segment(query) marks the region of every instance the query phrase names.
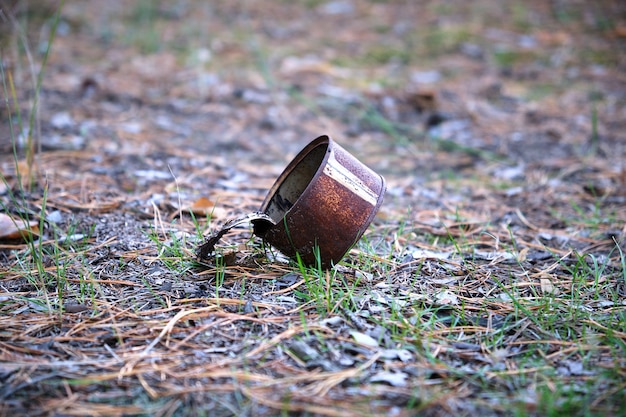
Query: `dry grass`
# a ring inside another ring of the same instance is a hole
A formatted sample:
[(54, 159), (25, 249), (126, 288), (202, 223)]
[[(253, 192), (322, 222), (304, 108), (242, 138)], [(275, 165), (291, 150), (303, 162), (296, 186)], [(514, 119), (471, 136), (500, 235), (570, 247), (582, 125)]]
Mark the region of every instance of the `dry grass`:
[[(18, 47), (2, 51), (4, 97), (0, 118), (13, 128), (0, 127), (1, 162), (0, 211), (20, 221), (35, 219), (39, 225), (33, 240), (0, 240), (0, 415), (154, 415), (308, 415), (315, 416), (420, 415), (623, 415), (626, 411), (626, 246), (626, 176), (623, 121), (623, 56), (608, 56), (611, 47), (623, 52), (623, 7), (608, 1), (592, 11), (581, 5), (562, 5), (548, 11), (543, 3), (406, 3), (357, 0), (352, 2), (234, 3), (207, 6), (192, 1), (156, 7), (149, 1), (122, 8), (85, 3), (65, 5), (58, 28), (71, 34), (56, 37), (40, 93), (41, 150), (30, 163), (22, 146), (18, 114), (25, 120), (32, 110), (31, 91)], [(226, 235), (215, 263), (196, 264), (194, 250), (206, 234), (236, 215), (255, 210), (283, 166), (306, 141), (327, 132), (388, 179), (386, 203), (367, 233), (341, 264), (328, 272), (288, 262), (238, 226)], [(412, 82), (433, 67), (442, 79), (426, 88)], [(36, 30), (29, 28), (29, 38), (5, 43), (31, 47)], [(17, 24), (35, 17), (14, 12)], [(37, 179), (29, 192), (23, 174)]]

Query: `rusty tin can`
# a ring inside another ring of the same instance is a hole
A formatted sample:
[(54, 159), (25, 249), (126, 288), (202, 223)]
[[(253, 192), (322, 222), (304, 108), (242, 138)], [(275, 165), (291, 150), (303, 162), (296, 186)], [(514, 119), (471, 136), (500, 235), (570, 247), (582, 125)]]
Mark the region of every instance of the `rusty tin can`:
[(261, 211), (270, 217), (275, 225), (265, 222), (253, 223), (255, 234), (292, 259), (300, 258), (305, 265), (314, 266), (318, 264), (318, 257), (322, 268), (328, 268), (339, 262), (361, 237), (375, 216), (382, 203), (386, 187), (384, 178), (363, 164), (328, 136), (320, 136), (307, 145), (294, 159), (280, 175), (268, 193), (261, 207)]

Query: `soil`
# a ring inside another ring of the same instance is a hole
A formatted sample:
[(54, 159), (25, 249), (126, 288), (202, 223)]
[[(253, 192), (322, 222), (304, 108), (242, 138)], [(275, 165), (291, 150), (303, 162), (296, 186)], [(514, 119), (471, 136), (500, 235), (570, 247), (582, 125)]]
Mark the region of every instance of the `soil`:
[[(575, 263), (575, 255), (613, 260), (626, 234), (626, 6), (620, 1), (579, 2), (541, 1), (236, 1), (220, 2), (85, 1), (64, 3), (45, 68), (41, 69), (58, 5), (50, 0), (38, 8), (26, 2), (0, 2), (4, 104), (0, 109), (0, 197), (5, 214), (42, 219), (41, 241), (45, 254), (39, 284), (17, 267), (16, 258), (37, 246), (15, 241), (0, 241), (0, 298), (5, 331), (0, 337), (0, 413), (39, 415), (191, 415), (194, 409), (213, 415), (278, 415), (281, 409), (299, 415), (413, 415), (415, 386), (428, 386), (429, 397), (417, 408), (426, 415), (469, 414), (507, 415), (506, 404), (491, 404), (467, 378), (448, 376), (397, 343), (377, 321), (387, 317), (390, 300), (428, 299), (446, 306), (455, 305), (459, 293), (441, 291), (457, 284), (470, 304), (494, 290), (492, 280), (510, 283), (512, 275), (549, 269), (558, 255)], [(358, 282), (354, 311), (314, 303), (302, 270), (252, 236), (250, 227), (240, 226), (223, 237), (223, 255), (211, 263), (195, 263), (196, 246), (228, 220), (259, 209), (268, 189), (292, 158), (311, 140), (326, 133), (387, 180), (385, 203), (362, 241), (328, 277), (341, 289)], [(455, 347), (441, 360), (470, 374), (475, 362), (470, 351)], [(476, 325), (503, 319), (493, 303), (476, 307)], [(370, 335), (386, 348), (375, 355), (365, 339), (354, 341), (353, 333)], [(28, 124), (33, 108), (34, 160), (28, 162)], [(502, 247), (515, 247), (524, 265), (507, 262)], [(68, 289), (61, 298), (58, 277), (61, 271)], [(430, 278), (414, 288), (415, 273)], [(393, 373), (408, 376), (411, 385), (393, 378)], [(41, 89), (34, 88), (40, 69), (43, 73)], [(620, 265), (613, 262), (606, 269), (619, 274)], [(616, 283), (616, 291), (625, 294), (624, 283)]]

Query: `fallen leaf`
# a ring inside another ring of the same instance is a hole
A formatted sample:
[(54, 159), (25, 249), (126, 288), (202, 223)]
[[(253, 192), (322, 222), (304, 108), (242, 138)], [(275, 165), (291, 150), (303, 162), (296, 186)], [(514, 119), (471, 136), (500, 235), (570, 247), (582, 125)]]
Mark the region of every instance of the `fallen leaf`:
[(453, 252), (433, 251), (421, 249), (417, 249), (411, 253), (412, 259), (438, 259), (445, 260), (450, 258)]
[(318, 359), (320, 356), (319, 352), (304, 341), (296, 341), (290, 346), (289, 350), (296, 356), (301, 360), (305, 362)]
[(474, 251), (473, 257), (480, 260), (491, 261), (494, 263), (505, 262), (514, 262), (516, 258), (514, 257), (516, 256), (508, 252), (494, 251), (495, 252), (484, 251), (480, 251), (476, 250), (478, 251)]
[(381, 371), (374, 375), (370, 378), (370, 382), (383, 382), (387, 383), (392, 386), (397, 387), (402, 387), (406, 385), (407, 374), (402, 372), (394, 373), (396, 372)]
[(554, 294), (554, 295), (558, 294), (558, 289), (553, 285), (551, 280), (546, 278), (541, 278), (540, 280), (540, 284), (542, 292), (546, 294)]
[(614, 31), (615, 35), (616, 35), (619, 37), (626, 38), (626, 25), (620, 24), (619, 24), (615, 27)]
[(31, 181), (35, 180), (39, 176), (38, 166), (34, 163), (30, 163), (26, 160), (20, 160), (16, 162), (13, 161), (10, 163), (0, 165), (0, 170), (5, 179), (0, 189), (10, 189), (17, 186), (17, 181), (20, 181), (19, 189), (29, 189), (31, 185)]
[(190, 205), (183, 208), (183, 212), (191, 212), (193, 215), (201, 217), (209, 216), (213, 219), (222, 219), (228, 216), (227, 210), (222, 207), (217, 206), (215, 202), (205, 197), (200, 197), (194, 202)]
[(458, 297), (454, 294), (449, 291), (442, 291), (436, 295), (436, 300), (437, 304), (442, 305), (457, 305), (458, 303)]
[(214, 210), (215, 206), (214, 202), (205, 197), (200, 197), (190, 206), (188, 210), (192, 212), (194, 215), (198, 215), (203, 216), (209, 214)]
[(350, 332), (351, 336), (355, 339), (356, 342), (362, 345), (370, 347), (378, 347), (378, 342), (374, 339), (366, 334), (354, 331)]
[(87, 305), (81, 303), (77, 304), (69, 303), (64, 305), (64, 311), (67, 313), (79, 313), (90, 309)]
[(34, 237), (39, 237), (39, 223), (36, 221), (30, 221), (19, 218), (14, 218), (5, 214), (0, 213), (0, 239), (7, 240), (28, 240)]
[(506, 360), (506, 359), (510, 354), (508, 349), (506, 348), (497, 348), (495, 349), (489, 353), (488, 358), (491, 362), (493, 364), (501, 363)]
[(385, 359), (398, 359), (402, 361), (402, 362), (406, 362), (412, 359), (414, 357), (410, 351), (403, 349), (387, 349), (382, 352), (381, 356)]

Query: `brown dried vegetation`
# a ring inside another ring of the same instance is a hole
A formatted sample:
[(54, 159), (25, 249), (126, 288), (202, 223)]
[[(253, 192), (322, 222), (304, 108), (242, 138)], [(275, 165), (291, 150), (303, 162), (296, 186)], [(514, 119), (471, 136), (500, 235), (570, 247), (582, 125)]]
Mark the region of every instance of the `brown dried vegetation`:
[[(497, 1), (188, 1), (42, 2), (0, 0), (0, 57), (3, 104), (0, 108), (0, 213), (10, 225), (0, 232), (0, 415), (64, 416), (287, 415), (354, 416), (379, 415), (623, 415), (626, 411), (626, 245), (626, 9), (623, 2)], [(267, 190), (295, 153), (319, 134), (328, 134), (388, 180), (386, 202), (370, 229), (341, 264), (328, 271), (302, 267), (262, 245), (245, 226), (225, 235), (214, 263), (196, 264), (194, 247), (230, 218), (258, 209)], [(47, 50), (49, 54), (39, 88), (36, 81)]]

